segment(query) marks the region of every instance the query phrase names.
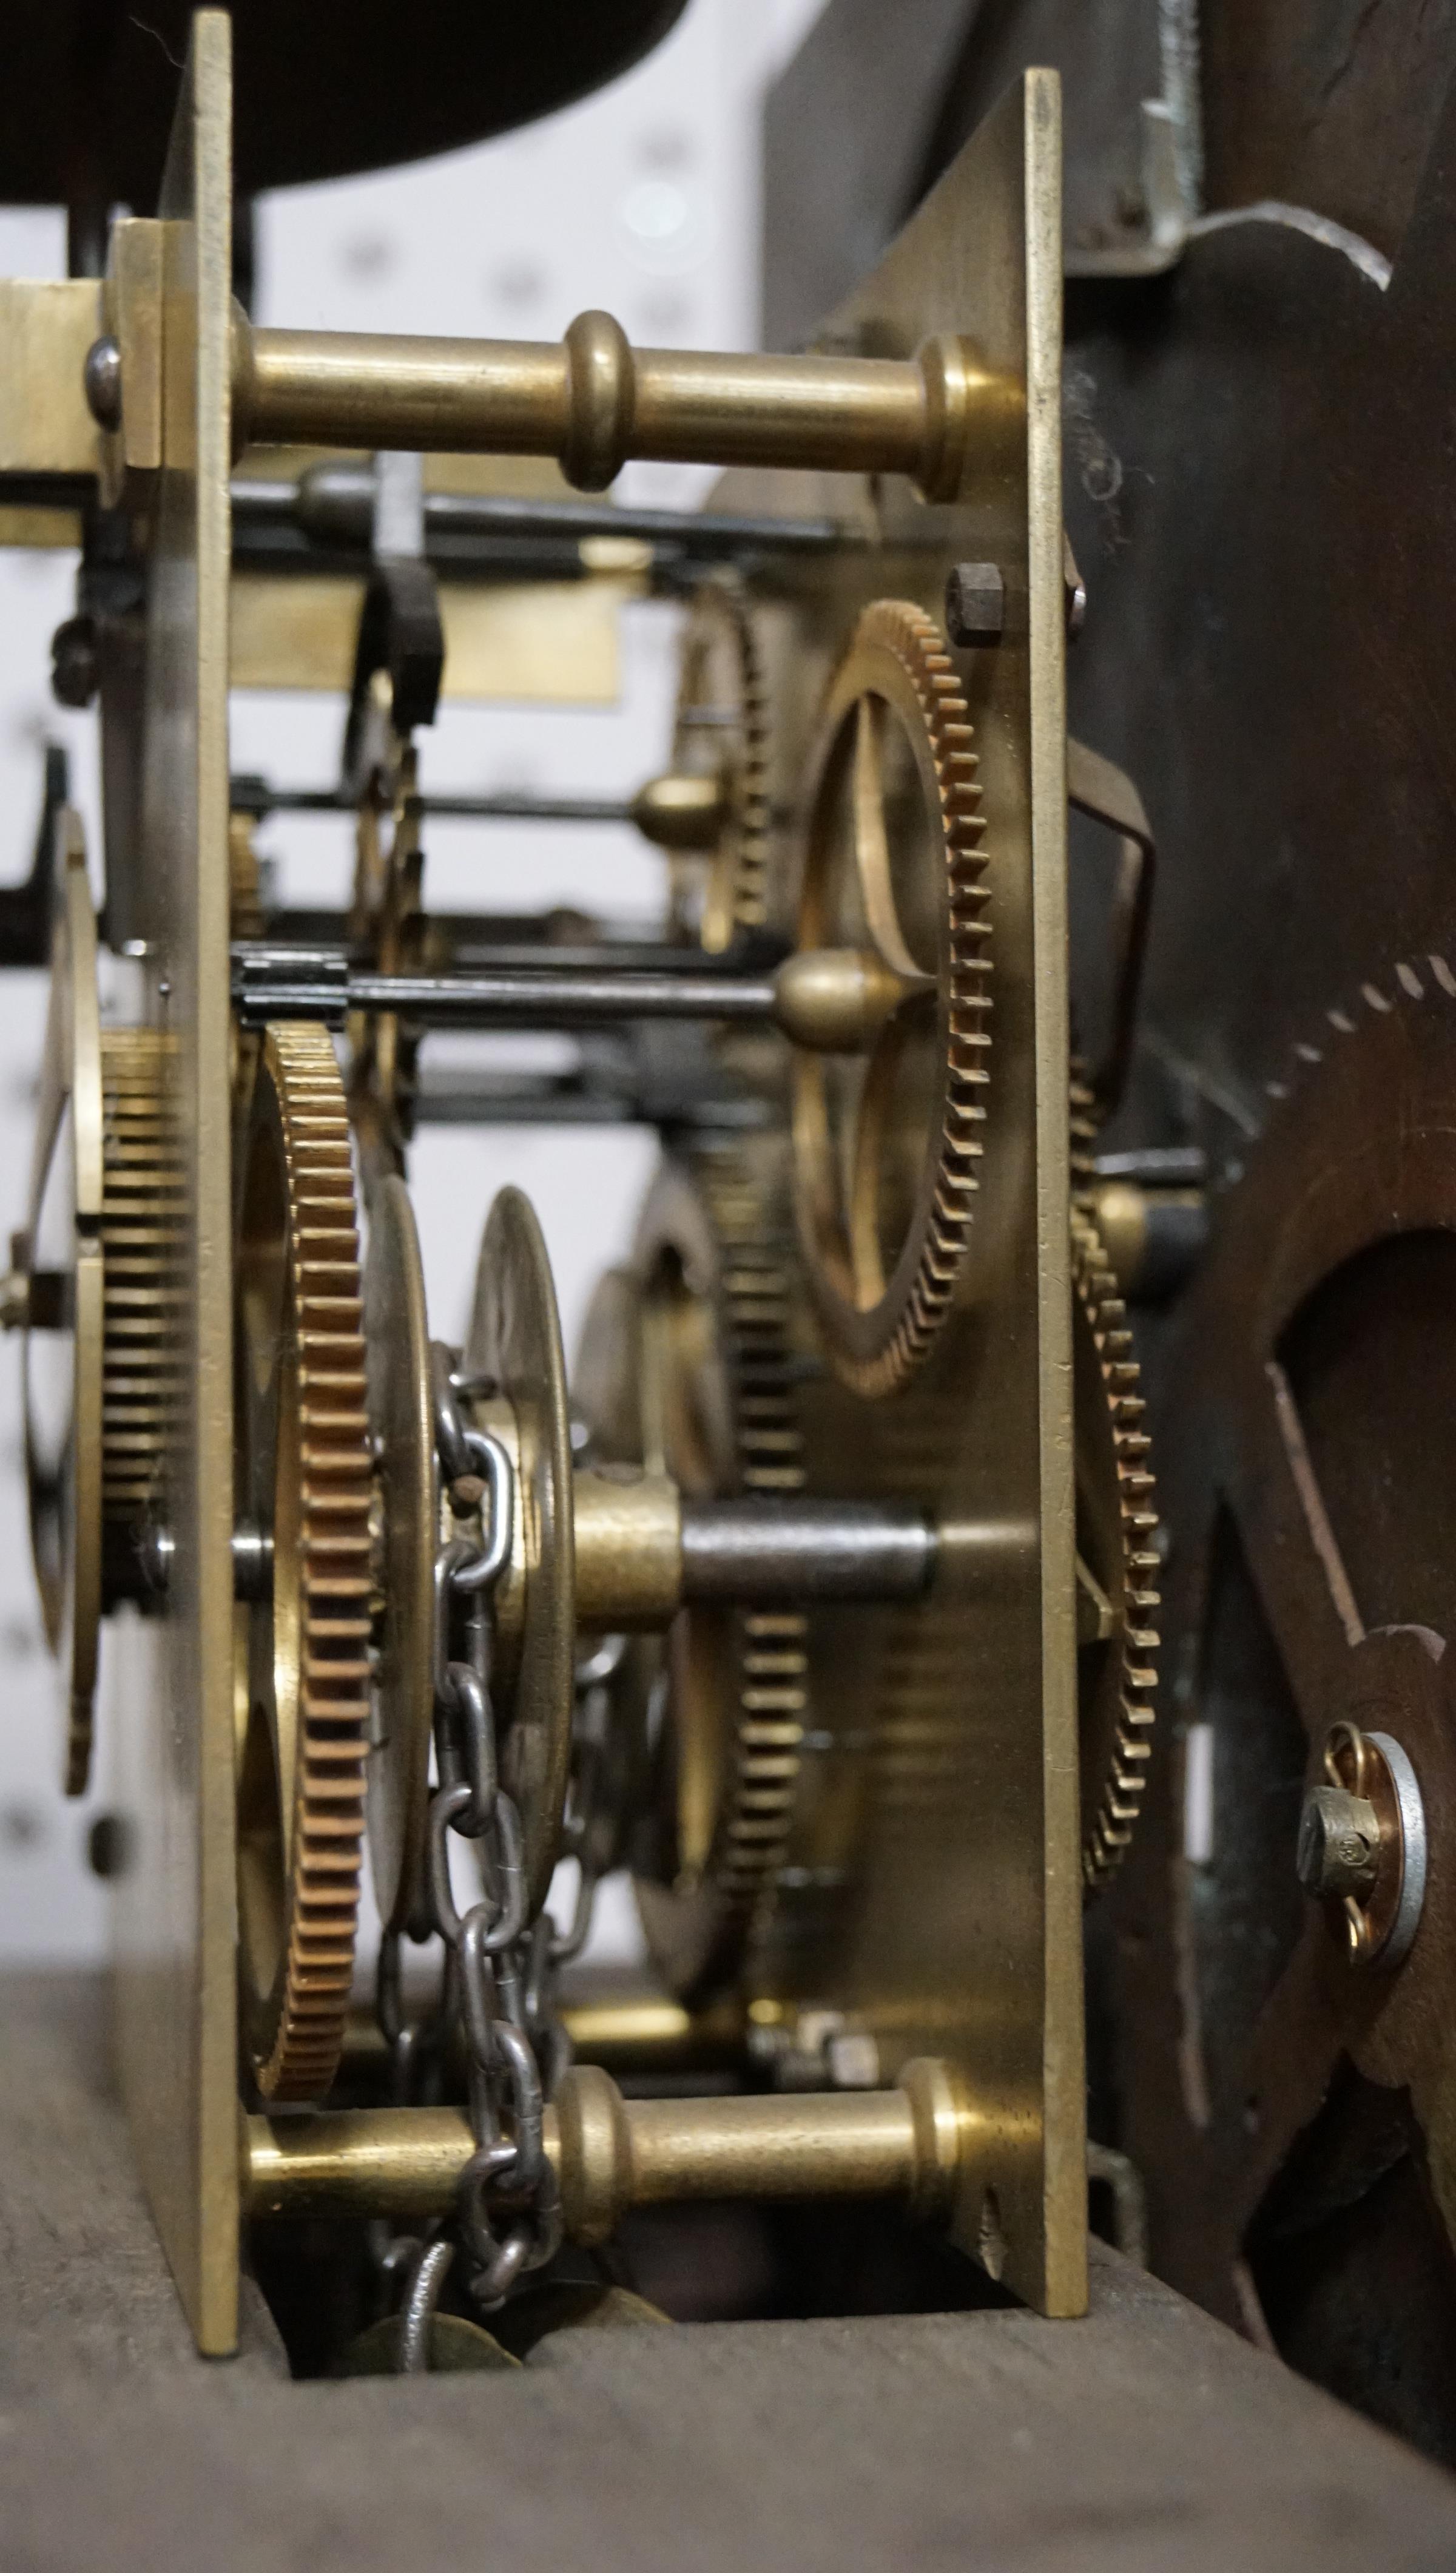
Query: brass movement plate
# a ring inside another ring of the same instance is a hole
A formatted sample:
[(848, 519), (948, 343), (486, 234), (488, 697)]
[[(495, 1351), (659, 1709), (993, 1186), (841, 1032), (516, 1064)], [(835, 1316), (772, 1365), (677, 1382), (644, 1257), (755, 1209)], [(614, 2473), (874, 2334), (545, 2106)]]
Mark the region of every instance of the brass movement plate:
[(148, 2196), (200, 2349), (218, 2355), (236, 2346), (239, 2254), (234, 1851), (232, 1309), (229, 1040), (228, 586), (230, 558), (231, 25), (225, 12), (196, 15), (162, 194), (164, 326), (162, 443), (151, 564), (143, 774), (150, 1018), (169, 1032), (184, 1191), (175, 1297), (180, 1396), (170, 1428), (165, 1488), (173, 1557), (165, 1614), (138, 1622), (118, 1751), (118, 1800), (127, 1858), (116, 1907), (119, 2058), (124, 2094)]
[[(619, 610), (638, 584), (624, 578), (593, 576), (570, 582), (468, 584), (441, 582), (438, 594), (446, 650), (441, 694), (449, 701), (606, 705), (616, 703), (620, 686)], [(353, 675), (364, 581), (338, 576), (241, 574), (232, 584), (231, 637), (233, 684), (239, 688), (348, 693)]]
[[(958, 500), (928, 508), (902, 479), (734, 473), (717, 486), (715, 505), (848, 514), (865, 532), (866, 548), (785, 571), (783, 596), (758, 611), (776, 714), (774, 802), (793, 800), (827, 683), (869, 599), (915, 599), (943, 624), (946, 574), (956, 560), (995, 561), (1006, 583), (1007, 629), (997, 646), (955, 656), (978, 742), (992, 926), (992, 1113), (965, 1294), (919, 1378), (902, 1393), (867, 1406), (853, 1442), (816, 1419), (812, 1379), (801, 1400), (815, 1489), (912, 1499), (934, 1508), (943, 1528), (941, 1570), (925, 1604), (811, 1621), (810, 1743), (786, 1877), (796, 1925), (752, 1999), (761, 2020), (808, 2005), (839, 2009), (878, 2038), (883, 2079), (920, 2053), (950, 2058), (966, 2075), (978, 2138), (956, 2227), (1026, 2299), (1051, 2314), (1081, 2313), (1087, 2294), (1082, 1909), (1078, 1800), (1069, 1237), (1065, 688), (1060, 395), (1062, 318), (1060, 85), (1055, 73), (1031, 71), (1004, 97), (863, 288), (825, 325), (825, 344), (896, 359), (948, 330), (971, 340), (982, 377), (982, 429)], [(794, 868), (787, 849), (772, 874), (792, 904)]]
[[(966, 1295), (916, 1384), (873, 1410), (872, 1432), (837, 1466), (826, 1437), (825, 1488), (908, 1497), (934, 1509), (943, 1531), (936, 1584), (922, 1605), (857, 1611), (840, 1626), (842, 1691), (810, 1689), (829, 1746), (813, 1756), (847, 1767), (846, 1889), (835, 1938), (754, 1996), (765, 2013), (806, 2000), (841, 2009), (877, 2037), (886, 2082), (919, 2054), (949, 2058), (966, 2078), (975, 2141), (955, 2227), (1033, 2305), (1066, 2315), (1086, 2306), (1086, 2175), (1077, 1723), (1069, 1242), (1065, 699), (1060, 394), (1061, 328), (1060, 94), (1056, 75), (1031, 72), (1008, 93), (867, 284), (830, 326), (835, 345), (900, 359), (947, 330), (975, 344), (984, 426), (956, 500), (929, 508), (897, 477), (737, 474), (722, 489), (727, 505), (839, 510), (859, 521), (866, 546), (793, 566), (763, 620), (785, 780), (799, 775), (823, 687), (864, 605), (876, 595), (915, 599), (939, 620), (951, 563), (991, 559), (1002, 568), (1009, 612), (1003, 641), (958, 662), (978, 739), (993, 903), (995, 1104)], [(228, 17), (198, 14), (164, 193), (162, 444), (150, 582), (145, 807), (152, 1019), (171, 1033), (186, 1192), (177, 1312), (184, 1387), (167, 1466), (173, 1565), (166, 1612), (138, 1629), (151, 1669), (127, 1709), (123, 1806), (130, 1860), (118, 1907), (121, 2062), (145, 2182), (201, 2348), (220, 2353), (236, 2345), (238, 2276), (232, 1567), (232, 1285), (228, 969), (228, 800), (231, 103)], [(491, 1373), (529, 1417), (520, 1506), (533, 1549), (555, 1562), (523, 1649), (525, 1724), (538, 1817), (533, 1875), (543, 1891), (555, 1839), (571, 1691), (569, 1469), (558, 1335), (545, 1350), (524, 1286), (475, 1315), (465, 1367)]]

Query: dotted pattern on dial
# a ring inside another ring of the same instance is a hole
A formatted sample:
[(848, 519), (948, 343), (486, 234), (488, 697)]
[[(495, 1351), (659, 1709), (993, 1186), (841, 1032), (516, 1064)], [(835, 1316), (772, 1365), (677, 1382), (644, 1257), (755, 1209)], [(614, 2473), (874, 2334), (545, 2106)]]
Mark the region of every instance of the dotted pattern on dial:
[(272, 2054), (256, 2073), (263, 2096), (280, 2101), (313, 2101), (328, 2092), (342, 2051), (353, 1975), (363, 1853), (369, 1688), (371, 1474), (355, 1184), (346, 1103), (332, 1041), (320, 1027), (270, 1027), (264, 1056), (281, 1108), (287, 1175), (288, 1320), (297, 1344), (301, 1484), (299, 1733), (294, 1852), (281, 2012)]

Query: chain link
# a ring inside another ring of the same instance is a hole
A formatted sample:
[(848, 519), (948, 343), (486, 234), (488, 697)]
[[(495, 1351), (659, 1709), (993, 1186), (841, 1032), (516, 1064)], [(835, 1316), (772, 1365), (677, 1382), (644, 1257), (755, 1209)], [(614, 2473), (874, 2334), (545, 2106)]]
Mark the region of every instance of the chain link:
[[(543, 2144), (544, 2105), (570, 2059), (555, 2002), (556, 1970), (585, 1943), (593, 1883), (584, 1864), (571, 1926), (563, 1938), (546, 1911), (529, 1918), (521, 1818), (499, 1778), (490, 1690), (492, 1593), (510, 1558), (515, 1526), (514, 1473), (506, 1448), (462, 1416), (461, 1393), (485, 1389), (462, 1384), (445, 1349), (430, 1350), (437, 1454), (456, 1517), (480, 1511), (481, 1539), (457, 1529), (440, 1544), (435, 1565), (434, 1724), (435, 1783), (427, 1813), (422, 1931), (439, 1937), (444, 1956), (434, 2016), (413, 2026), (403, 2016), (398, 1935), (381, 1942), (376, 2001), (396, 2101), (415, 2097), (458, 2036), (466, 2063), (466, 2106), (476, 2146), (458, 2184), (452, 2234), (390, 2242), (379, 2257), (390, 2280), (408, 2271), (400, 2318), (399, 2366), (409, 2372), (427, 2366), (431, 2319), (458, 2246), (473, 2301), (485, 2311), (496, 2309), (518, 2278), (552, 2258), (563, 2236), (559, 2192)], [(450, 1847), (461, 1838), (471, 1844), (479, 1875), (480, 1897), (461, 1910), (451, 1879)], [(578, 1854), (586, 1829), (577, 1764), (565, 1847)]]

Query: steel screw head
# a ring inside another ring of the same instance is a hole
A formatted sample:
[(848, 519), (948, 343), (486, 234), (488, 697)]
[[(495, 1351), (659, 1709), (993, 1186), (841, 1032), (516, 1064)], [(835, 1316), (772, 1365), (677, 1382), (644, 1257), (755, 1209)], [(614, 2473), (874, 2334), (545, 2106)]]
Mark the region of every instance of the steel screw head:
[(100, 684), (95, 619), (85, 612), (64, 620), (52, 637), (52, 690), (59, 704), (81, 709), (93, 703)]
[(1367, 1799), (1333, 1786), (1318, 1785), (1308, 1791), (1300, 1817), (1296, 1854), (1296, 1869), (1302, 1889), (1316, 1901), (1367, 1893), (1375, 1882), (1379, 1855), (1379, 1827), (1375, 1809)]
[(88, 404), (94, 418), (103, 429), (114, 431), (120, 427), (122, 416), (122, 376), (120, 347), (116, 339), (108, 335), (97, 340), (88, 351), (84, 367), (84, 383)]

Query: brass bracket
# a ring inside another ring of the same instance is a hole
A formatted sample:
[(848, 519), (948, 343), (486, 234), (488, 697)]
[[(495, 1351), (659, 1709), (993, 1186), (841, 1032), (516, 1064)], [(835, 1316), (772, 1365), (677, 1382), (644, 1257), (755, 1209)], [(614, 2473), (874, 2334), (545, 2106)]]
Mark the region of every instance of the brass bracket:
[(101, 289), (95, 280), (38, 281), (4, 280), (0, 282), (0, 473), (68, 476), (93, 475), (99, 470), (101, 433), (88, 406), (84, 380), (86, 357), (101, 328)]

